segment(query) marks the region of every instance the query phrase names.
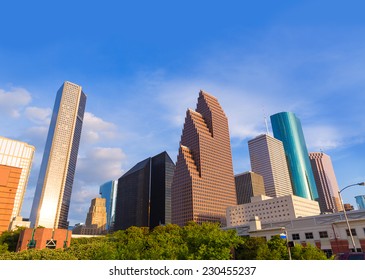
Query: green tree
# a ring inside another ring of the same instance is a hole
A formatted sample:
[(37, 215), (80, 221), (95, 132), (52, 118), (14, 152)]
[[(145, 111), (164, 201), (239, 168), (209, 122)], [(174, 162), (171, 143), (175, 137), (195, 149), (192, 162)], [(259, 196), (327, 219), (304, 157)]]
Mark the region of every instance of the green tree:
[(183, 259), (187, 253), (188, 249), (186, 244), (182, 237), (182, 229), (177, 225), (169, 224), (165, 226), (159, 226), (153, 229), (153, 231), (149, 235), (147, 241), (147, 247), (144, 254), (143, 259), (165, 260), (170, 260)]
[(266, 244), (266, 239), (261, 237), (253, 237), (243, 236), (245, 237), (240, 237), (242, 238), (242, 242), (241, 243), (235, 251), (235, 259), (242, 260), (255, 260), (257, 259), (257, 255), (260, 250), (268, 249), (267, 245)]
[(144, 255), (147, 248), (147, 241), (149, 233), (149, 228), (137, 227), (133, 226), (125, 230), (121, 230), (114, 233), (108, 238), (113, 242), (116, 249), (116, 258), (122, 260), (139, 260), (144, 259)]
[(289, 259), (288, 249), (287, 248), (286, 241), (285, 239), (281, 239), (280, 236), (276, 235), (271, 238), (266, 244), (267, 246), (267, 251), (263, 248), (260, 249), (258, 253), (257, 259), (265, 260), (282, 260)]
[(183, 259), (202, 260), (225, 260), (232, 259), (233, 255), (232, 254), (233, 250), (238, 247), (242, 240), (234, 230), (222, 230), (218, 223), (213, 223), (205, 222), (200, 225), (196, 223), (191, 222), (182, 228), (182, 235), (183, 239), (186, 243), (188, 249)]
[(42, 250), (32, 249), (30, 250), (26, 250), (19, 252), (7, 252), (3, 254), (0, 255), (0, 260), (76, 260), (76, 258), (72, 255), (62, 249), (44, 249)]
[(4, 250), (5, 246), (4, 245), (8, 246), (7, 247), (7, 251), (14, 252), (16, 251), (17, 244), (19, 239), (20, 233), (22, 231), (26, 228), (22, 227), (17, 227), (15, 230), (11, 231), (4, 231), (0, 236), (0, 248), (3, 247), (0, 250)]
[(321, 250), (314, 246), (308, 243), (305, 247), (301, 245), (297, 244), (291, 249), (291, 251), (292, 259), (297, 260), (326, 260), (328, 259), (325, 253)]
[(70, 248), (67, 248), (65, 251), (79, 260), (111, 260), (116, 259), (117, 254), (114, 245), (111, 241), (104, 237), (96, 237), (92, 238), (82, 238), (72, 239), (72, 242)]

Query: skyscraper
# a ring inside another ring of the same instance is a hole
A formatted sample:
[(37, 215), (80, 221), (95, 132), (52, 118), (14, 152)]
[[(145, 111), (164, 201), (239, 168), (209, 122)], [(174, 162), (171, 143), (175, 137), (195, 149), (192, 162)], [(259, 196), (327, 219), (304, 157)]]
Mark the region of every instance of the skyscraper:
[(33, 227), (42, 226), (48, 228), (67, 228), (68, 224), (67, 220), (76, 165), (79, 145), (86, 102), (86, 96), (82, 90), (81, 86), (69, 82), (65, 82), (58, 91), (56, 97), (51, 121), (49, 129), (33, 203), (30, 218)]
[(248, 171), (250, 172), (246, 172), (236, 175), (235, 176), (235, 182), (237, 198), (237, 203), (240, 204), (250, 203), (251, 201), (251, 197), (259, 195), (265, 195), (265, 192), (264, 181), (263, 177), (259, 174), (252, 172)]
[(285, 155), (283, 144), (280, 140), (274, 138), (267, 134), (262, 134), (253, 139), (249, 140), (248, 143), (251, 166), (252, 171), (263, 176), (266, 195), (272, 197), (278, 197), (293, 194), (293, 192), (289, 174), (287, 161)]
[(275, 138), (280, 139), (283, 143), (288, 165), (294, 195), (313, 200), (318, 200), (318, 194), (311, 166), (308, 152), (300, 121), (292, 112), (282, 112), (273, 115), (270, 117)]
[(117, 194), (118, 180), (115, 180), (107, 182), (100, 186), (99, 193), (103, 199), (104, 197), (106, 201), (107, 222), (106, 229), (109, 230), (113, 230), (115, 219), (115, 213)]
[(356, 204), (357, 202), (358, 209), (365, 209), (365, 195), (357, 195), (359, 196), (355, 196)]
[(205, 92), (200, 91), (196, 111), (189, 109), (187, 111), (181, 138), (175, 173), (171, 189), (172, 193), (172, 223), (183, 226), (189, 221), (201, 222), (208, 221), (225, 223), (226, 207), (237, 205), (234, 177), (233, 173), (231, 149), (228, 125), (228, 120), (217, 99)]
[(96, 234), (100, 234), (104, 232), (106, 228), (107, 218), (107, 214), (105, 204), (105, 198), (95, 198), (91, 200), (91, 204), (88, 211), (85, 223), (86, 228), (92, 229), (91, 233)]
[(0, 136), (0, 164), (14, 167), (21, 168), (21, 173), (20, 178), (15, 197), (11, 215), (12, 219), (18, 216), (20, 216), (24, 197), (30, 173), (34, 154), (35, 150), (35, 147), (23, 142), (3, 137)]
[(333, 167), (331, 159), (328, 155), (322, 152), (309, 152), (310, 161), (312, 168), (317, 188), (319, 198), (318, 202), (322, 213), (327, 212), (337, 212), (342, 211), (342, 208), (338, 193), (339, 190), (337, 181)]
[(171, 223), (171, 186), (175, 165), (169, 156), (165, 151), (153, 157), (146, 159), (138, 163), (121, 177), (118, 181), (117, 201), (115, 213), (115, 223), (114, 230), (126, 229), (132, 226), (148, 227), (153, 228), (161, 224)]

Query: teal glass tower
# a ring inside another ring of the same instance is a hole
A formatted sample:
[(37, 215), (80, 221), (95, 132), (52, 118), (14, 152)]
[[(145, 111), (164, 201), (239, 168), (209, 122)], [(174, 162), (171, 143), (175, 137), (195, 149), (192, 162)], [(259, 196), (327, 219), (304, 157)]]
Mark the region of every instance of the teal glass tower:
[(273, 131), (275, 138), (283, 142), (285, 154), (287, 159), (288, 166), (294, 194), (295, 195), (312, 200), (318, 200), (318, 194), (316, 185), (310, 162), (308, 151), (306, 145), (305, 140), (300, 121), (295, 115), (294, 113), (288, 112), (282, 112), (273, 115), (270, 117)]
[(106, 229), (111, 231), (114, 229), (115, 215), (116, 202), (117, 196), (118, 180), (115, 180), (107, 182), (100, 186), (99, 191), (99, 195), (100, 193), (101, 197), (106, 199), (106, 203), (107, 221)]
[(365, 195), (358, 195), (360, 196), (355, 196), (355, 199), (359, 210), (361, 209), (365, 209)]

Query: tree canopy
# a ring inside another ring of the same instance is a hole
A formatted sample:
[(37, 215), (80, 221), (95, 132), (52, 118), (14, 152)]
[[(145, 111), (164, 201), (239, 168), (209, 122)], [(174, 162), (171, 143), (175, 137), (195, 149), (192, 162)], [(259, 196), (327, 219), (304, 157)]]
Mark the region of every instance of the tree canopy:
[[(16, 253), (15, 250), (21, 229), (11, 232), (4, 232), (0, 237), (0, 260), (84, 260), (227, 260), (231, 259), (252, 260), (284, 260), (289, 258), (286, 241), (275, 236), (267, 242), (264, 238), (252, 237), (241, 237), (233, 230), (222, 230), (218, 223), (205, 223), (199, 224), (191, 222), (183, 227), (172, 224), (157, 227), (152, 230), (141, 227), (131, 227), (126, 230), (121, 230), (105, 236), (89, 238), (85, 237), (72, 239), (70, 247), (65, 249), (46, 249), (40, 250), (32, 249)], [(314, 246), (305, 246), (297, 245), (291, 249), (292, 258), (300, 260), (307, 259), (327, 259), (325, 254)]]

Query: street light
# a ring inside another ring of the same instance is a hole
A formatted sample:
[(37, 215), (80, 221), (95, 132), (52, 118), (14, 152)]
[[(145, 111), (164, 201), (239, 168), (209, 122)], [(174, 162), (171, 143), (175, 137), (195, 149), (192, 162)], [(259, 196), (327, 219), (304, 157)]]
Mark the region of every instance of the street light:
[(338, 191), (339, 196), (342, 207), (344, 212), (344, 216), (346, 221), (349, 232), (349, 233), (354, 250), (356, 253), (356, 247), (349, 223), (346, 212), (342, 199), (341, 194), (342, 191), (350, 187), (359, 185), (360, 186), (365, 186), (365, 182), (359, 182), (361, 183), (357, 183), (349, 185), (343, 188), (342, 190)]
[(284, 231), (280, 234), (280, 238), (282, 239), (286, 239), (286, 244), (288, 252), (289, 258), (289, 260), (292, 260), (290, 247), (289, 245), (288, 234), (286, 229), (284, 228), (286, 227), (282, 227), (281, 230)]

